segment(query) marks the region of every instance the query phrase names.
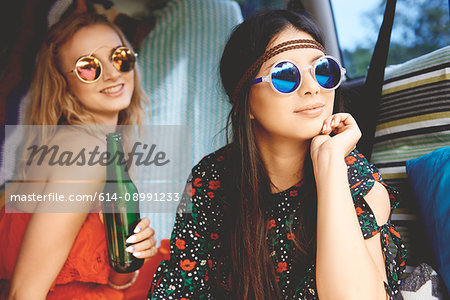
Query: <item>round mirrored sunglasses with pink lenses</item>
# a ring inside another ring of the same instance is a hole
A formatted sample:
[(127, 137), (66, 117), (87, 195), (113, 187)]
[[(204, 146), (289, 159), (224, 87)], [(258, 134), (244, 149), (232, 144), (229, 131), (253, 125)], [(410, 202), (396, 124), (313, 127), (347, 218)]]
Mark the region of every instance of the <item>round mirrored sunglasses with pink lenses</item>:
[[(89, 55), (80, 57), (75, 64), (75, 68), (68, 72), (74, 72), (80, 81), (87, 83), (94, 83), (101, 77), (102, 73), (102, 65), (99, 59), (91, 54)], [(121, 72), (128, 72), (134, 69), (136, 60), (137, 54), (127, 47), (120, 46), (112, 50), (111, 58), (111, 62), (116, 69)]]

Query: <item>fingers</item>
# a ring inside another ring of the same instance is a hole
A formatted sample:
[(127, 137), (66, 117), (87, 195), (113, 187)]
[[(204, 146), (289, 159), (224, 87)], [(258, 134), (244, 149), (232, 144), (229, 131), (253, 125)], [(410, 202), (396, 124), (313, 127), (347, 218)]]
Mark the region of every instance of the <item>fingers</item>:
[(126, 241), (126, 243), (130, 243), (129, 244), (138, 242), (143, 240), (154, 235), (154, 230), (149, 227), (151, 221), (147, 218), (143, 218), (137, 225), (134, 230), (135, 234), (130, 236)]
[(324, 122), (324, 124), (322, 130), (322, 134), (328, 135), (329, 134), (339, 125), (340, 125), (340, 119), (339, 114), (335, 114), (328, 117)]
[[(325, 120), (322, 129), (322, 134), (329, 135), (327, 134), (331, 133), (332, 128), (332, 124), (333, 116), (335, 115), (332, 115), (326, 119)], [(334, 126), (334, 123), (333, 124)]]
[[(315, 154), (319, 148), (323, 150), (332, 151), (336, 153), (341, 153), (346, 156), (355, 149), (356, 144), (361, 136), (361, 132), (354, 118), (349, 113), (338, 113), (330, 116), (324, 120), (321, 134), (314, 138), (311, 144), (311, 151), (316, 150)], [(328, 137), (332, 131), (335, 135), (327, 139), (320, 138), (326, 136)]]
[(142, 258), (149, 258), (153, 256), (157, 253), (156, 242), (154, 235), (155, 231), (149, 227), (151, 221), (147, 218), (143, 218), (138, 224), (134, 230), (135, 234), (134, 234), (127, 239), (125, 243), (134, 244), (126, 248), (126, 251), (132, 253), (135, 257)]
[(139, 243), (134, 244), (126, 248), (126, 251), (132, 253), (135, 257), (142, 258), (149, 258), (153, 256), (157, 253), (156, 243), (156, 239), (153, 237), (150, 238), (145, 240)]
[(144, 228), (148, 227), (150, 224), (150, 220), (147, 218), (143, 218), (137, 225), (135, 229), (134, 228), (134, 233), (138, 233), (139, 232)]
[(134, 256), (138, 258), (144, 259), (148, 259), (156, 255), (158, 251), (159, 250), (155, 247), (152, 247), (152, 248), (145, 250), (142, 251), (138, 253), (133, 253)]
[(346, 113), (340, 113), (332, 115), (326, 119), (325, 120), (322, 129), (321, 133), (327, 135), (334, 131), (336, 133), (342, 132), (342, 130), (348, 126), (357, 126), (356, 122), (352, 116), (350, 114)]
[(135, 234), (127, 238), (126, 243), (131, 244), (139, 242), (149, 238), (153, 236), (155, 232), (154, 231), (152, 228), (148, 227), (146, 227), (146, 228)]

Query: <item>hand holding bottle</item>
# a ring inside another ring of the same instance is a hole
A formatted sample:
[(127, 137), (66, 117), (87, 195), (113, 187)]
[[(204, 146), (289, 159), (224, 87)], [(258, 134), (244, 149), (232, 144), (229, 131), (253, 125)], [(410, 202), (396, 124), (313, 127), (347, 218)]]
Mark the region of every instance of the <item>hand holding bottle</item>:
[(126, 251), (133, 254), (135, 257), (143, 259), (148, 259), (156, 255), (157, 251), (156, 244), (156, 240), (154, 236), (155, 231), (149, 227), (151, 221), (147, 218), (143, 218), (134, 229), (134, 234), (129, 237), (126, 241), (126, 243), (131, 245), (126, 248)]
[(149, 228), (150, 221), (147, 218), (141, 219), (139, 211), (139, 201), (128, 201), (125, 199), (130, 199), (131, 195), (138, 194), (138, 190), (128, 174), (128, 170), (124, 166), (126, 163), (121, 158), (125, 157), (120, 133), (109, 133), (107, 136), (107, 149), (112, 161), (108, 164), (106, 169), (107, 177), (103, 190), (104, 193), (118, 196), (113, 202), (103, 201), (102, 205), (109, 260), (111, 267), (116, 271), (120, 273), (130, 273), (140, 268), (144, 262), (144, 258), (153, 253), (156, 254), (155, 250), (149, 251), (156, 244), (150, 240), (155, 232)]
[[(126, 248), (126, 251), (133, 254), (135, 257), (140, 258), (147, 260), (151, 258), (156, 255), (157, 252), (156, 241), (154, 237), (155, 230), (149, 227), (151, 221), (147, 218), (143, 218), (134, 229), (135, 234), (134, 234), (127, 239), (127, 244), (133, 244)], [(103, 215), (101, 212), (99, 215), (102, 222), (103, 222)]]

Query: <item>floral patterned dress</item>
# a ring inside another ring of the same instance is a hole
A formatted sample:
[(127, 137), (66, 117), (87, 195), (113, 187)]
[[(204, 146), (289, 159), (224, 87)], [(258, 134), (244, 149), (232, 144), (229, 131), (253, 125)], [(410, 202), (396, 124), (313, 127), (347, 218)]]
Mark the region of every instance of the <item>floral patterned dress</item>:
[[(148, 294), (149, 299), (180, 299), (184, 300), (203, 299), (229, 299), (231, 272), (226, 252), (227, 247), (223, 238), (225, 192), (229, 186), (230, 178), (229, 161), (232, 147), (227, 146), (204, 158), (194, 167), (178, 210), (175, 224), (171, 237), (171, 258), (160, 265), (154, 277), (152, 287)], [(268, 231), (268, 243), (280, 291), (283, 299), (318, 299), (315, 281), (315, 263), (314, 258), (300, 273), (301, 277), (293, 275), (295, 245), (293, 232), (298, 222), (295, 212), (307, 199), (308, 195), (301, 182), (284, 191), (271, 195), (271, 204), (266, 211)], [(364, 198), (377, 180), (388, 189), (392, 210), (398, 205), (397, 192), (384, 184), (376, 168), (368, 163), (364, 156), (355, 150), (345, 160), (348, 167), (348, 178), (351, 192), (364, 239), (368, 239), (377, 234), (381, 234), (382, 247), (385, 255), (385, 261), (388, 283), (384, 285), (391, 299), (397, 299), (400, 277), (404, 271), (406, 251), (405, 247), (390, 221), (382, 226), (378, 226), (374, 215)], [(397, 249), (395, 257), (388, 246), (391, 240)], [(188, 207), (192, 209), (189, 213), (184, 213)]]

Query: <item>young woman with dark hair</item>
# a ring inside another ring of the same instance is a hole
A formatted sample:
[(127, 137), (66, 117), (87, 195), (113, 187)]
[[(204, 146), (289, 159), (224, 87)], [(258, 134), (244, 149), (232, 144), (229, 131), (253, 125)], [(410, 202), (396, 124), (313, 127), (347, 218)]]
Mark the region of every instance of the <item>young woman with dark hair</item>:
[[(225, 47), (220, 66), (222, 82), (232, 104), (228, 128), (232, 140), (228, 145), (203, 159), (193, 168), (183, 200), (180, 204), (174, 229), (171, 238), (171, 259), (160, 265), (149, 294), (150, 299), (319, 299), (380, 299), (395, 298), (398, 293), (399, 278), (404, 268), (404, 246), (389, 220), (390, 212), (397, 204), (396, 193), (383, 183), (375, 167), (369, 164), (354, 148), (361, 135), (359, 128), (350, 114), (333, 113), (339, 105), (337, 89), (345, 72), (336, 59), (326, 55), (318, 27), (306, 17), (293, 12), (280, 10), (259, 13), (244, 22), (236, 28)], [(398, 248), (397, 257), (393, 257), (388, 246), (390, 236)]]

